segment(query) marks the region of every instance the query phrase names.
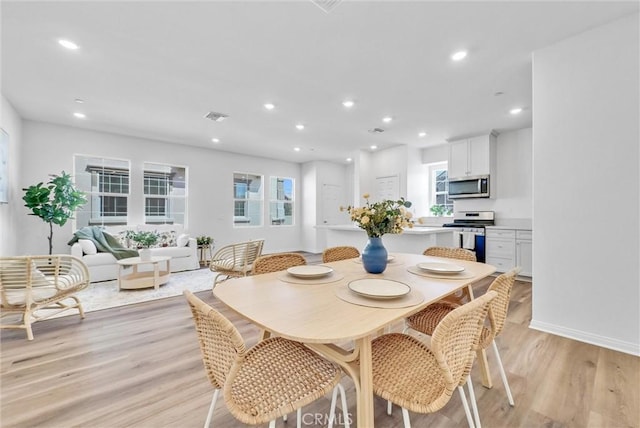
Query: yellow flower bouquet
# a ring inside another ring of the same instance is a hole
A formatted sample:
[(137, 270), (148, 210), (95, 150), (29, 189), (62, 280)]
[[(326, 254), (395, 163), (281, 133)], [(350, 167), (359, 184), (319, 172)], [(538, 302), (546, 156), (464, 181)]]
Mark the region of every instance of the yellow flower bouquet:
[[(413, 215), (406, 209), (411, 207), (411, 202), (401, 198), (398, 200), (386, 200), (374, 203), (369, 202), (370, 194), (363, 194), (366, 201), (365, 207), (356, 207), (348, 206), (346, 210), (350, 215), (352, 221), (356, 222), (359, 227), (365, 230), (369, 238), (378, 238), (385, 234), (397, 234), (402, 233), (405, 227), (411, 228), (414, 224), (410, 221)], [(346, 209), (342, 206), (341, 211)]]

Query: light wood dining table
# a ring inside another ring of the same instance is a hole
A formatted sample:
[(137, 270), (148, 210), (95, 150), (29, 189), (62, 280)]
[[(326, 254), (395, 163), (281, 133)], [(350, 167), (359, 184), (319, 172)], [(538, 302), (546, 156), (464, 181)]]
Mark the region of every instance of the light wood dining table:
[[(371, 341), (389, 325), (423, 309), (428, 305), (460, 290), (468, 291), (472, 297), (471, 283), (495, 273), (495, 267), (487, 264), (404, 253), (394, 253), (394, 258), (382, 274), (368, 274), (357, 260), (353, 259), (322, 264), (333, 268), (334, 282), (319, 283), (315, 280), (305, 284), (283, 280), (284, 271), (232, 279), (219, 284), (214, 289), (213, 293), (221, 302), (238, 314), (266, 331), (278, 336), (301, 342), (341, 366), (354, 381), (357, 398), (357, 427), (374, 427)], [(423, 298), (422, 303), (402, 308), (382, 308), (356, 305), (340, 299), (335, 292), (340, 287), (344, 288), (349, 282), (362, 278), (382, 278), (401, 282), (410, 286), (413, 293), (419, 293)], [(459, 279), (446, 279), (415, 274), (407, 270), (423, 262), (452, 263), (464, 267), (464, 277)], [(484, 378), (490, 378), (485, 359), (480, 357), (479, 361)]]

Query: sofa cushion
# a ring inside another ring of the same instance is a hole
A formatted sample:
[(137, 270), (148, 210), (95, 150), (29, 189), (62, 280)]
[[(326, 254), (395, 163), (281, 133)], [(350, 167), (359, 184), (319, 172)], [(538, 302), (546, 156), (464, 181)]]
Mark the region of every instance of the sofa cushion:
[(191, 256), (193, 250), (188, 247), (173, 247), (153, 248), (152, 247), (151, 252), (151, 256), (169, 256), (174, 258), (187, 257)]
[(105, 265), (116, 264), (117, 260), (111, 253), (103, 252), (96, 253), (98, 254), (83, 257), (83, 260), (87, 266), (96, 266)]
[(93, 255), (97, 254), (97, 250), (96, 246), (93, 241), (86, 239), (79, 239), (78, 242), (82, 248), (83, 254), (88, 255)]
[(190, 238), (189, 234), (183, 234), (185, 233), (178, 235), (176, 242), (178, 247), (182, 247), (186, 246), (189, 242), (189, 238)]

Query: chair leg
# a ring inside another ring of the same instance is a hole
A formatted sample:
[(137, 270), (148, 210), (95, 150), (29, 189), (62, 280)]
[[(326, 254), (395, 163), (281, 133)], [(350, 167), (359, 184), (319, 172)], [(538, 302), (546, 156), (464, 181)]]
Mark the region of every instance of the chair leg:
[(276, 422), (275, 420), (271, 420), (269, 423), (269, 428), (275, 428), (276, 426)]
[(339, 382), (334, 388), (332, 394), (331, 404), (328, 424), (328, 428), (332, 428), (335, 418), (335, 408), (337, 400), (337, 396), (338, 392), (340, 393), (344, 425), (345, 428), (350, 428), (348, 409), (346, 398), (346, 393), (343, 386)]
[(29, 341), (33, 340), (34, 336), (33, 335), (31, 323), (32, 323), (31, 317), (31, 313), (30, 311), (26, 311), (23, 315), (23, 323), (25, 327), (27, 333), (27, 337)]
[(391, 401), (389, 400), (387, 400), (387, 415), (391, 416), (392, 415), (392, 411), (393, 405)]
[(471, 413), (468, 404), (466, 397), (466, 395), (462, 386), (458, 386), (458, 390), (460, 395), (463, 406), (469, 427), (471, 428), (475, 428), (475, 427)]
[(476, 398), (475, 397), (475, 393), (472, 381), (471, 376), (467, 376), (467, 385), (469, 392), (469, 399), (471, 403), (476, 428), (481, 428), (480, 418), (479, 415)]
[(403, 408), (402, 407), (402, 412), (403, 418), (404, 428), (411, 428), (410, 418), (409, 417), (409, 413), (407, 409)]
[(204, 428), (208, 428), (210, 425), (212, 418), (216, 402), (219, 395), (220, 389), (216, 389), (213, 396), (207, 416), (205, 423)]
[(301, 407), (297, 409), (297, 428), (301, 428), (302, 418), (302, 409)]
[(500, 356), (496, 342), (493, 339), (492, 343), (493, 349), (495, 353), (498, 364), (500, 375), (507, 394), (509, 404), (513, 407), (515, 405), (514, 401), (508, 382)]

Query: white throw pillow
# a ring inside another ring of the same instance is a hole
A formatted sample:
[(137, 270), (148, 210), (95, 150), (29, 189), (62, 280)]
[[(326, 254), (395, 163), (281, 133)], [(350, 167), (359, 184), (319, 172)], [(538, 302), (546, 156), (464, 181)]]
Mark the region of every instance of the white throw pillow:
[(189, 241), (190, 237), (189, 234), (180, 234), (177, 239), (177, 247), (183, 247), (187, 245)]
[(83, 254), (88, 255), (93, 255), (97, 254), (97, 249), (93, 241), (85, 239), (79, 239), (78, 242), (82, 248)]

